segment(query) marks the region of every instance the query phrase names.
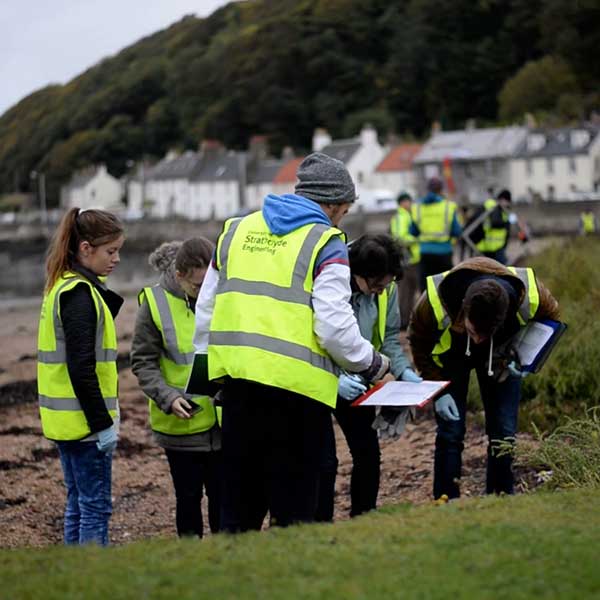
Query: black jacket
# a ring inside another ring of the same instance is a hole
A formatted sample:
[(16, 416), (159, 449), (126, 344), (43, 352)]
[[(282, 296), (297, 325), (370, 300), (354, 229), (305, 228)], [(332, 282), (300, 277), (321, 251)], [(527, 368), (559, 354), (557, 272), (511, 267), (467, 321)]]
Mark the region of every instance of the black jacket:
[[(60, 312), (65, 337), (67, 369), (76, 396), (80, 403), (92, 434), (112, 426), (113, 420), (105, 406), (96, 372), (95, 348), (97, 319), (95, 305), (89, 287), (82, 283), (60, 295)], [(123, 298), (106, 287), (95, 274), (80, 265), (74, 265), (72, 270), (80, 274), (90, 281), (103, 298), (114, 318), (123, 304)]]

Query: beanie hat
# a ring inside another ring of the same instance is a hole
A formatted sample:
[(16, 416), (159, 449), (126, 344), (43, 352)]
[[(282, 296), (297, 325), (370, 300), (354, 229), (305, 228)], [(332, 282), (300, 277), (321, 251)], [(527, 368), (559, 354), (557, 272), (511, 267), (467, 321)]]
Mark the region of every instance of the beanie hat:
[(295, 188), (295, 193), (321, 204), (334, 204), (353, 203), (356, 199), (356, 190), (351, 177), (343, 162), (321, 153), (315, 152), (306, 157), (299, 166), (297, 172), (298, 182)]
[(412, 198), (410, 194), (406, 191), (401, 191), (398, 195), (396, 200), (398, 204), (404, 200), (408, 200), (412, 201)]

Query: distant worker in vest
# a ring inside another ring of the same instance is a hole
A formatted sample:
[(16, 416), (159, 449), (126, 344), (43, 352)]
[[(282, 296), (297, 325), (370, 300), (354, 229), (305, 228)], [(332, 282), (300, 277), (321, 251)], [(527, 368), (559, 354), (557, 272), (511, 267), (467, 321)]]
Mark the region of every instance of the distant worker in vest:
[(409, 232), (412, 221), (411, 210), (412, 198), (408, 192), (403, 191), (398, 195), (397, 200), (398, 207), (397, 212), (390, 221), (390, 231), (392, 235), (402, 245), (404, 257), (404, 266), (402, 280), (398, 284), (398, 291), (401, 325), (403, 331), (407, 329), (411, 312), (416, 300), (416, 294), (419, 287), (419, 275), (420, 247), (418, 239)]
[(511, 192), (505, 189), (498, 193), (496, 199), (490, 198), (476, 211), (471, 220), (472, 223), (478, 223), (469, 236), (472, 242), (476, 245), (477, 249), (482, 255), (506, 265), (508, 262), (506, 249), (510, 235), (511, 226), (513, 222), (517, 223), (517, 218), (510, 213), (512, 199)]
[(225, 378), (223, 390), (223, 529), (229, 533), (260, 527), (252, 513), (257, 497), (265, 496), (272, 526), (282, 526), (315, 520), (319, 471), (332, 409), (336, 406), (340, 367), (371, 382), (381, 379), (389, 370), (390, 361), (362, 337), (349, 301), (351, 293), (348, 252), (338, 224), (356, 198), (355, 186), (343, 162), (315, 152), (304, 159), (297, 171), (298, 182), (294, 194), (266, 196), (262, 210), (241, 218), (227, 220), (219, 238), (215, 258), (208, 271), (198, 299), (196, 315), (197, 329), (195, 341), (197, 352), (208, 352), (208, 379)]
[(429, 380), (451, 380), (449, 388), (435, 403), (437, 426), (434, 466), (434, 498), (457, 498), (460, 494), (461, 458), (465, 433), (467, 392), (471, 370), (475, 368), (484, 409), (488, 440), (486, 492), (512, 494), (514, 485), (511, 455), (500, 450), (501, 441), (512, 442), (516, 434), (522, 377), (528, 373), (521, 371), (514, 349), (515, 337), (531, 319), (559, 319), (558, 303), (529, 268), (508, 268), (491, 259), (477, 256), (462, 262), (449, 272), (430, 277), (427, 281), (427, 291), (422, 295), (415, 308), (409, 329), (409, 339), (414, 362), (421, 376)]
[(443, 188), (442, 180), (434, 176), (427, 183), (427, 194), (412, 206), (412, 212), (413, 222), (410, 228), (410, 233), (419, 239), (420, 247), (420, 287), (422, 292), (425, 288), (426, 277), (452, 269), (453, 264), (453, 241), (461, 236), (462, 229), (457, 216), (457, 207), (456, 203), (445, 198), (441, 195)]
[(596, 219), (595, 214), (589, 209), (587, 209), (580, 214), (580, 224), (579, 231), (580, 235), (584, 236), (589, 235), (593, 235), (597, 232)]
[(216, 409), (208, 396), (190, 396), (184, 392), (193, 360), (194, 352), (193, 339), (195, 327), (194, 311), (198, 293), (214, 250), (214, 244), (205, 238), (194, 238), (181, 242), (165, 242), (150, 255), (149, 262), (161, 275), (157, 285), (143, 289), (139, 296), (139, 307), (131, 349), (131, 365), (141, 387), (148, 398), (150, 424), (155, 441), (165, 450), (175, 491), (176, 501), (176, 526), (179, 537), (190, 536), (203, 537), (203, 518), (201, 504), (204, 488), (208, 499), (208, 521), (212, 533), (218, 532), (220, 525), (220, 482), (221, 438)]
[[(377, 349), (390, 358), (391, 370), (382, 380), (423, 381), (413, 370), (400, 342), (400, 319), (395, 281), (402, 276), (402, 246), (388, 234), (366, 234), (351, 243), (349, 249), (352, 294), (351, 304), (363, 337), (371, 340)], [(401, 410), (391, 407), (381, 410), (376, 420), (375, 407), (352, 407), (351, 403), (368, 389), (360, 376), (342, 373), (339, 380), (337, 403), (334, 414), (349, 447), (353, 462), (350, 487), (351, 507), (349, 516), (354, 517), (376, 508), (380, 477), (380, 451), (378, 433), (380, 428), (382, 437), (397, 437), (406, 421), (408, 409)], [(317, 521), (333, 521), (335, 483), (338, 464), (333, 426), (331, 426), (320, 478)]]
[(117, 359), (117, 337), (114, 320), (123, 302), (121, 297), (106, 287), (105, 281), (120, 261), (120, 250), (124, 241), (123, 226), (117, 217), (107, 211), (72, 208), (64, 215), (50, 243), (46, 264), (47, 276), (39, 326), (37, 375), (40, 412), (43, 435), (57, 443), (67, 495), (64, 517), (64, 543), (70, 545), (93, 543), (104, 546), (109, 543), (109, 520), (112, 512), (111, 491), (111, 476), (113, 452), (117, 445), (119, 421)]

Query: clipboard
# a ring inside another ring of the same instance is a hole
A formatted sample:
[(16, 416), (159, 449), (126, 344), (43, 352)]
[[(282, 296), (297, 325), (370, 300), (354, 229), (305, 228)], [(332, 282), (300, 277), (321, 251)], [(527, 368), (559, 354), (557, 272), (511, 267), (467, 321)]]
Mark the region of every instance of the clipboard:
[(400, 381), (394, 381), (377, 384), (353, 402), (350, 406), (388, 406), (403, 407), (401, 406), (422, 408), (431, 401), (450, 385), (450, 381), (437, 381), (425, 380), (419, 383)]
[(197, 396), (200, 395), (213, 396), (222, 388), (222, 384), (208, 379), (208, 365), (207, 354), (195, 353), (192, 365), (185, 389), (186, 393)]
[(567, 324), (562, 322), (549, 319), (531, 320), (519, 334), (515, 345), (515, 349), (517, 353), (522, 371), (530, 373), (537, 373), (542, 367), (567, 328)]

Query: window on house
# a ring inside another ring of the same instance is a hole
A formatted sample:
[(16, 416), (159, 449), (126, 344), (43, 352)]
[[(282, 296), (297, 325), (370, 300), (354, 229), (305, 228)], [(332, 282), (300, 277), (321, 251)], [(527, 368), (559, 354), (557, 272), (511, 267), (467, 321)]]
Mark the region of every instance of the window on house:
[(547, 200), (551, 201), (555, 200), (555, 187), (552, 185), (548, 185), (548, 189), (547, 187), (548, 193), (547, 192), (548, 197)]
[(553, 159), (551, 158), (547, 158), (546, 161), (546, 171), (548, 175), (552, 175), (554, 172), (554, 168)]
[(577, 171), (577, 167), (576, 160), (574, 157), (570, 157), (569, 160), (569, 167), (570, 173), (575, 174)]

